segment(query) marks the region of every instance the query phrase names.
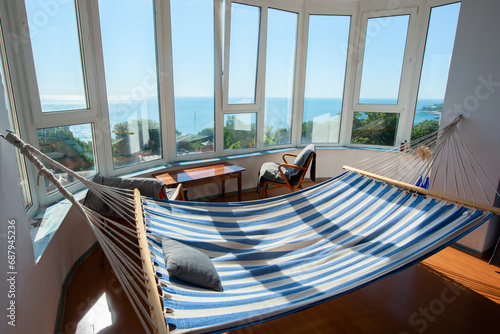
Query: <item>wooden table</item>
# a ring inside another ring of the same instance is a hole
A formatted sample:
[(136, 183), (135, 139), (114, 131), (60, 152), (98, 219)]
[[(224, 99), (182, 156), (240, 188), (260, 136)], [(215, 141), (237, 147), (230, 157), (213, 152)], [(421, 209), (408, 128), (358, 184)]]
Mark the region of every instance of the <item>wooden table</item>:
[(229, 179), (237, 178), (238, 182), (238, 200), (241, 201), (242, 173), (246, 169), (241, 167), (227, 163), (222, 163), (218, 164), (181, 170), (158, 174), (154, 174), (153, 176), (163, 181), (167, 187), (175, 187), (181, 182), (184, 188), (192, 187), (214, 182), (222, 181), (222, 196), (225, 196), (225, 181)]

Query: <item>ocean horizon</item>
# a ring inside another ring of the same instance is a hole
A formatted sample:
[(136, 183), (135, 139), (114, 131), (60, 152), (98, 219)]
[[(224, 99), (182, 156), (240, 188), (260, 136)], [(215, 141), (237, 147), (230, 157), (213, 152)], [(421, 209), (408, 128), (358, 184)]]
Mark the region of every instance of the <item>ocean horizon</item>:
[[(175, 114), (176, 130), (184, 134), (196, 134), (205, 128), (214, 128), (214, 99), (210, 97), (177, 97), (174, 102), (176, 110)], [(137, 119), (149, 119), (159, 123), (158, 103), (156, 98), (150, 98), (140, 101), (128, 101), (112, 100), (108, 101), (111, 132), (116, 124), (127, 122)], [(312, 121), (316, 119), (332, 118), (340, 115), (342, 107), (342, 98), (304, 98), (303, 122)], [(287, 98), (267, 98), (266, 103), (266, 110), (275, 110), (272, 116), (266, 115), (266, 125), (275, 128), (290, 127), (292, 121), (288, 115), (287, 109), (291, 107)], [(426, 120), (439, 120), (441, 112), (422, 109), (444, 102), (439, 99), (419, 99), (417, 103), (414, 125)], [(67, 101), (54, 101), (44, 101), (43, 110), (73, 110), (83, 106)], [(85, 133), (75, 133), (75, 136), (85, 141), (91, 140), (91, 134)], [(368, 102), (382, 104), (394, 104), (393, 100), (372, 99)]]

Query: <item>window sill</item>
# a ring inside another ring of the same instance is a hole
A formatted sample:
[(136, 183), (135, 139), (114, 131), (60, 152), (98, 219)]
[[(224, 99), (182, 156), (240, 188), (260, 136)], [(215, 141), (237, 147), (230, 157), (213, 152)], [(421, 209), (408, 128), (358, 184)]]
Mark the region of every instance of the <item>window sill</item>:
[[(63, 199), (38, 210), (33, 217), (30, 224), (30, 233), (33, 246), (35, 262), (38, 263), (51, 240), (69, 211), (72, 204), (67, 199)], [(87, 190), (85, 189), (74, 194), (75, 198), (80, 201), (85, 197)]]

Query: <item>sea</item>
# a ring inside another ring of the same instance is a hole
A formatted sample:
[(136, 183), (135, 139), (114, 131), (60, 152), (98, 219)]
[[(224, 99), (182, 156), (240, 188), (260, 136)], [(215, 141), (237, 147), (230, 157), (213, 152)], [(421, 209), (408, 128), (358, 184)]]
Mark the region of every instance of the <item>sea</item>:
[[(214, 97), (176, 97), (175, 102), (175, 128), (183, 134), (195, 134), (205, 128), (214, 128)], [(137, 119), (150, 119), (159, 123), (160, 118), (157, 98), (150, 98), (140, 101), (131, 101), (109, 100), (110, 130), (117, 124)], [(342, 107), (342, 98), (305, 98), (304, 103), (303, 123), (326, 116), (332, 118), (340, 115)], [(266, 127), (272, 126), (276, 129), (283, 127), (290, 127), (291, 121), (287, 111), (291, 108), (291, 102), (285, 98), (267, 98), (265, 109), (274, 111), (267, 114), (265, 119)], [(440, 112), (436, 111), (423, 110), (423, 108), (443, 103), (441, 99), (418, 99), (417, 104), (414, 125), (426, 120), (440, 120)], [(85, 109), (85, 105), (80, 102), (59, 101), (52, 99), (43, 101), (42, 110), (47, 111), (53, 111)], [(81, 127), (75, 126), (70, 128), (75, 136), (85, 141), (92, 141), (92, 134), (87, 131), (88, 127)], [(365, 103), (388, 104), (395, 104), (395, 100), (371, 99), (359, 102)]]

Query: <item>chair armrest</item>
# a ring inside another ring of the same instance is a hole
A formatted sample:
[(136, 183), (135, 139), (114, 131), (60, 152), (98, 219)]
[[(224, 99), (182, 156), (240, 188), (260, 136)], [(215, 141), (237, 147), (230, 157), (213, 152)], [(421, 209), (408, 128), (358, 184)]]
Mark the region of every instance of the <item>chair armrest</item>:
[(286, 165), (287, 163), (288, 165), (287, 159), (286, 161), (285, 156), (297, 157), (297, 154), (286, 153), (284, 154), (283, 154), (282, 158)]
[(309, 169), (306, 167), (302, 167), (290, 164), (280, 164), (278, 167), (279, 171), (280, 169), (280, 172), (282, 167), (287, 167), (301, 170), (305, 170)]
[(302, 170), (307, 171), (307, 168), (305, 167), (300, 167), (295, 165), (287, 164), (280, 164), (278, 167), (278, 169), (289, 189), (293, 192), (293, 188), (289, 181), (285, 175), (284, 171), (282, 169), (283, 167), (287, 167)]

